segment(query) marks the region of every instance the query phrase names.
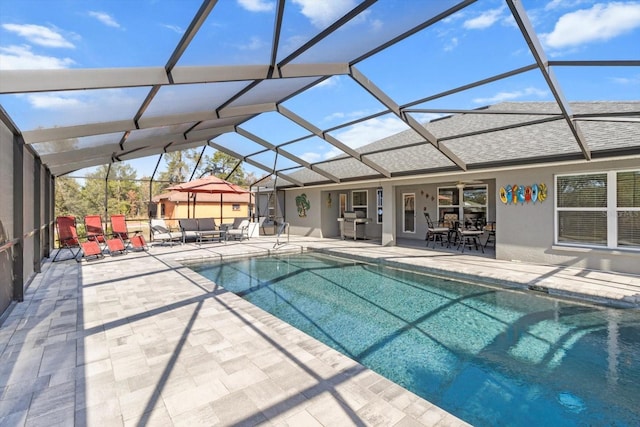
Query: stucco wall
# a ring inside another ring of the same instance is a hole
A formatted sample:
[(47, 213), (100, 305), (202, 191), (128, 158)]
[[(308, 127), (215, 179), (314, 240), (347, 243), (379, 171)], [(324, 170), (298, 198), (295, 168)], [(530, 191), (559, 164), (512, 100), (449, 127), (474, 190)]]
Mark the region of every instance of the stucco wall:
[[(285, 213), (285, 219), (290, 225), (290, 234), (315, 237), (323, 237), (322, 232), (322, 213), (321, 190), (317, 189), (309, 189), (291, 190), (286, 192)], [(304, 194), (310, 206), (306, 212), (306, 216), (302, 217), (298, 214), (295, 198)]]
[[(636, 159), (581, 162), (568, 164), (511, 170), (502, 170), (465, 175), (465, 179), (479, 179), (488, 186), (488, 220), (497, 222), (496, 241), (496, 258), (533, 263), (574, 266), (579, 268), (596, 269), (625, 273), (640, 274), (639, 251), (578, 248), (554, 245), (554, 174), (576, 173), (639, 168), (640, 160)], [(351, 190), (367, 188), (369, 215), (374, 220), (367, 227), (367, 237), (381, 237), (382, 225), (375, 223), (375, 190), (378, 186), (356, 187), (354, 183), (326, 188), (306, 188), (286, 191), (287, 220), (291, 223), (294, 234), (322, 237), (336, 237), (339, 233), (336, 223), (339, 206), (339, 193), (348, 194), (348, 209), (351, 209)], [(384, 244), (395, 244), (395, 238), (424, 240), (427, 227), (423, 212), (428, 212), (432, 219), (437, 219), (437, 188), (452, 185), (458, 177), (429, 177), (383, 182), (385, 205), (392, 199), (395, 208), (392, 216), (385, 210), (385, 221), (391, 221), (389, 230), (395, 230), (395, 234), (387, 232)], [(548, 189), (546, 202), (512, 205), (506, 205), (499, 201), (499, 188), (506, 185), (530, 185), (534, 183), (545, 183)], [(414, 193), (416, 197), (416, 233), (403, 233), (403, 193)], [(295, 206), (295, 197), (304, 192), (312, 206), (305, 218), (299, 218)], [(332, 206), (327, 205), (327, 194), (331, 194)]]
[[(427, 225), (424, 213), (428, 213), (433, 222), (439, 221), (437, 194), (438, 195), (438, 187), (450, 187), (453, 185), (452, 181), (442, 181), (444, 182), (426, 183), (415, 183), (411, 185), (405, 185), (396, 187), (395, 197), (397, 209), (396, 216), (397, 220), (396, 227), (397, 238), (414, 239), (425, 239), (427, 230)], [(403, 194), (415, 193), (416, 211), (416, 233), (407, 233), (403, 232)], [(488, 208), (487, 217), (488, 221), (494, 221), (496, 217), (495, 205), (496, 195), (496, 187), (495, 180), (491, 179), (483, 179), (482, 183), (487, 185), (488, 197)]]
[(583, 163), (578, 165), (567, 165), (551, 167), (544, 167), (496, 173), (496, 189), (506, 185), (544, 183), (548, 186), (548, 199), (542, 203), (518, 205), (506, 205), (497, 200), (496, 205), (496, 218), (497, 222), (496, 239), (496, 259), (517, 260), (536, 263), (573, 266), (578, 268), (597, 269), (627, 273), (640, 274), (640, 256), (638, 252), (603, 249), (573, 248), (554, 245), (554, 178), (556, 174), (576, 173), (636, 168), (640, 166), (638, 159), (631, 160)]

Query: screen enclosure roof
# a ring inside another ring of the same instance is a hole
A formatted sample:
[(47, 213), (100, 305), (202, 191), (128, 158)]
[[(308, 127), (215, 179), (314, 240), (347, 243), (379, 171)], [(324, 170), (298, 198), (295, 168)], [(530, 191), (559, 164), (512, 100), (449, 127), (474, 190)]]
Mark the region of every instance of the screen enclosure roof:
[[(114, 11), (136, 18), (110, 42), (82, 48), (95, 50), (96, 59), (87, 68), (72, 60), (65, 65), (22, 67), (0, 64), (0, 116), (56, 177), (85, 168), (198, 147), (220, 150), (277, 179), (278, 186), (301, 186), (444, 172), (459, 173), (481, 168), (640, 154), (639, 50), (612, 40), (602, 40), (603, 51), (566, 48), (552, 38), (563, 21), (555, 20), (555, 27), (544, 27), (540, 14), (555, 2), (503, 0), (485, 1), (346, 0), (326, 2), (324, 10), (313, 10), (314, 2), (207, 0), (159, 3), (182, 29), (170, 38), (164, 26), (152, 24), (142, 2), (116, 2)], [(608, 88), (625, 79), (637, 80), (621, 97)], [(559, 10), (564, 17), (593, 9)], [(637, 37), (639, 24), (620, 37)], [(6, 15), (1, 19), (5, 32), (11, 28)], [(85, 2), (71, 2), (81, 13)], [(598, 86), (587, 91), (581, 83)]]

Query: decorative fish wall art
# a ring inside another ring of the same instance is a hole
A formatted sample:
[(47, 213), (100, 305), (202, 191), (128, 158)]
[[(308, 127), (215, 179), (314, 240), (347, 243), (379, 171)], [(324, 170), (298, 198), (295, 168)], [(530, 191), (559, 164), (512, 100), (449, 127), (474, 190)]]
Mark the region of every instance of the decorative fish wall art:
[(499, 189), (499, 196), (501, 201), (505, 204), (519, 204), (543, 202), (547, 199), (547, 187), (545, 183), (534, 184), (525, 186), (523, 185), (507, 185)]

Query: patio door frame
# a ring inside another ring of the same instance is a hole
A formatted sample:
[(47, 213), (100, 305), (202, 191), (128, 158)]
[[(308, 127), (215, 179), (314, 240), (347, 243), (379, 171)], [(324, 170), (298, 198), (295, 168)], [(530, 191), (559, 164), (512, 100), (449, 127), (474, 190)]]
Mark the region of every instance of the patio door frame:
[[(402, 222), (403, 226), (402, 231), (403, 233), (407, 233), (416, 234), (416, 198), (415, 193), (402, 193)], [(413, 226), (412, 230), (407, 230), (407, 212), (413, 212), (412, 219), (413, 217)], [(410, 205), (407, 202), (409, 198), (413, 199)], [(410, 206), (414, 209), (412, 210), (406, 210)]]

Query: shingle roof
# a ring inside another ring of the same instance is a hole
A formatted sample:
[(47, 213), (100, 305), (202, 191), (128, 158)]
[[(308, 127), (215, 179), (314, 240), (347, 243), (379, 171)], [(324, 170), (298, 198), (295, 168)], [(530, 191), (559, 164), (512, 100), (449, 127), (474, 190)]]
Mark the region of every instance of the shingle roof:
[[(581, 156), (581, 150), (555, 102), (506, 102), (487, 107), (477, 114), (468, 113), (456, 114), (425, 123), (425, 128), (464, 161), (470, 167), (492, 164), (512, 164), (533, 161), (560, 159)], [(640, 121), (618, 121), (610, 114), (617, 113), (640, 113), (640, 101), (627, 102), (581, 102), (569, 103), (576, 121), (594, 155), (614, 149), (640, 148)], [(437, 171), (445, 169), (457, 169), (451, 161), (413, 130), (413, 128), (360, 147), (355, 150), (396, 175), (402, 175), (415, 171)], [(377, 172), (344, 155), (316, 165), (341, 178), (380, 176)], [(305, 173), (301, 171), (291, 174), (292, 178), (307, 182)], [(597, 120), (599, 115), (607, 116), (605, 120)]]

